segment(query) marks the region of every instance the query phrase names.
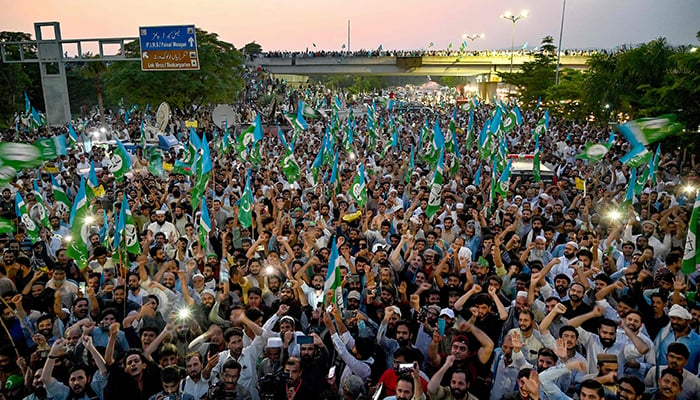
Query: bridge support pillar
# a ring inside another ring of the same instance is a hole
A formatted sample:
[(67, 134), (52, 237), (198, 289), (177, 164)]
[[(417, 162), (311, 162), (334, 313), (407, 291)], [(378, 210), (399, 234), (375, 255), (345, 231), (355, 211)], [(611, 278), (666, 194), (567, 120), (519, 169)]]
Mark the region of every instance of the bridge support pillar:
[(490, 82), (478, 82), (478, 88), (479, 96), (487, 102), (490, 102), (493, 97), (497, 95), (498, 82), (488, 81)]

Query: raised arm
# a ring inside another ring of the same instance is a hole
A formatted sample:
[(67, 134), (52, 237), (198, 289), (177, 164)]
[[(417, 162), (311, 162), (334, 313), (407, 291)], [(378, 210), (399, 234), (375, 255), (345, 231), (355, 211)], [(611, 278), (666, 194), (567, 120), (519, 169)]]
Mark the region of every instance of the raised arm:
[(449, 355), (445, 358), (445, 362), (439, 370), (433, 375), (428, 383), (427, 387), (429, 395), (433, 396), (437, 392), (441, 385), (440, 384), (445, 374), (452, 366), (454, 362), (455, 358), (453, 355)]

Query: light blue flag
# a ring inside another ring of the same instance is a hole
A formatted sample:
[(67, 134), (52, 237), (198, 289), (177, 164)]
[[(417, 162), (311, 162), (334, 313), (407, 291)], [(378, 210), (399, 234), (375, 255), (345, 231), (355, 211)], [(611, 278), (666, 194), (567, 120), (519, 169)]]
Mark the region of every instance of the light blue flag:
[(205, 249), (208, 247), (208, 237), (212, 227), (209, 213), (207, 208), (206, 201), (206, 197), (203, 197), (201, 201), (202, 206), (201, 207), (200, 219), (199, 228), (199, 242), (201, 247)]
[(433, 129), (434, 135), (434, 136), (433, 140), (437, 149), (443, 149), (445, 144), (444, 139), (444, 134), (443, 134), (439, 125), (439, 120), (440, 119), (436, 118)]
[(201, 149), (202, 145), (201, 140), (198, 135), (194, 129), (194, 128), (190, 127), (189, 134), (189, 138), (190, 142), (196, 150), (197, 150)]
[(475, 175), (474, 180), (474, 186), (476, 186), (478, 188), (481, 182), (482, 167), (481, 163)]
[(338, 308), (343, 308), (342, 279), (340, 275), (340, 269), (337, 262), (338, 258), (338, 253), (335, 235), (332, 240), (331, 245), (328, 267), (327, 274), (324, 286), (324, 292), (333, 291), (333, 296), (330, 302), (337, 304)]
[(28, 96), (25, 90), (24, 94), (25, 104), (25, 113), (26, 113), (30, 112), (31, 108), (31, 104)]
[(523, 118), (520, 110), (518, 106), (516, 105), (513, 109), (514, 114), (515, 112), (516, 117), (516, 121), (517, 125), (521, 125), (523, 121)]
[(128, 125), (130, 122), (130, 114), (128, 110), (125, 110), (124, 113), (124, 119), (126, 124)]
[(31, 107), (31, 113), (34, 124), (38, 125), (36, 126), (41, 126), (41, 117), (34, 107)]
[(90, 169), (88, 175), (88, 179), (90, 184), (93, 188), (97, 187), (99, 183), (97, 177), (94, 162), (94, 160), (91, 160), (90, 165)]
[(106, 210), (103, 209), (103, 224), (98, 233), (98, 234), (100, 238), (100, 242), (104, 242), (105, 239), (108, 231), (108, 222), (107, 217)]
[(628, 187), (626, 192), (625, 199), (623, 203), (629, 205), (633, 204), (635, 189), (636, 182), (637, 178), (637, 172), (636, 168), (632, 168), (630, 174), (628, 182)]
[(611, 148), (615, 141), (615, 136), (613, 131), (611, 131), (610, 134), (609, 139), (606, 145), (609, 148)]
[(82, 176), (79, 188), (74, 200), (72, 209), (70, 215), (69, 221), (69, 225), (73, 226), (74, 221), (77, 210), (85, 203), (87, 202), (86, 189), (85, 184), (85, 180)]
[(288, 150), (293, 151), (293, 148), (290, 147), (285, 138), (282, 130), (278, 124), (276, 126), (277, 128), (278, 136), (283, 147)]
[(200, 176), (204, 175), (212, 170), (213, 166), (211, 157), (208, 143), (205, 134), (201, 143), (202, 149), (202, 171), (200, 172)]
[(120, 213), (118, 218), (115, 222), (115, 226), (114, 241), (113, 248), (118, 249), (120, 244), (122, 235), (124, 234), (126, 217), (126, 210), (128, 207), (128, 202), (125, 194), (124, 193), (120, 209)]
[(393, 108), (395, 104), (395, 99), (389, 99), (388, 103), (387, 104), (387, 110), (391, 111)]
[(79, 138), (71, 123), (69, 123), (68, 126), (69, 138), (72, 143), (75, 144), (77, 143)]
[(261, 118), (259, 112), (256, 116), (255, 121), (255, 126), (253, 134), (255, 142), (259, 141), (263, 139), (263, 134), (262, 123)]
[(308, 129), (308, 124), (305, 120), (304, 116), (303, 115), (304, 105), (302, 100), (299, 100), (298, 104), (296, 120), (296, 123), (301, 129), (306, 130)]
[(337, 184), (338, 180), (337, 181), (338, 171), (338, 152), (336, 152), (335, 155), (333, 164), (330, 178), (329, 183), (332, 187)]
[(497, 107), (494, 116), (492, 117), (491, 122), (489, 128), (489, 132), (494, 133), (498, 132), (499, 129), (501, 124), (502, 115), (501, 108)]

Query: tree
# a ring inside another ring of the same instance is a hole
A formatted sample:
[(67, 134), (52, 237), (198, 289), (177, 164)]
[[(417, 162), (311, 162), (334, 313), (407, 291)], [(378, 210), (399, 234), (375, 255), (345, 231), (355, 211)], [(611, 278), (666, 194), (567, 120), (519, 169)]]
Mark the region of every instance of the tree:
[[(24, 111), (24, 93), (26, 92), (31, 100), (33, 106), (39, 110), (44, 108), (44, 103), (38, 64), (32, 63), (21, 64), (9, 63), (0, 63), (0, 85), (3, 89), (0, 93), (0, 127), (11, 126), (14, 113)], [(2, 31), (0, 35), (0, 42), (11, 42), (32, 41), (30, 33)], [(7, 60), (20, 60), (20, 45), (7, 45), (5, 48)], [(37, 46), (31, 45), (23, 48), (24, 53), (26, 58), (37, 58)]]
[[(87, 80), (92, 80), (93, 82), (97, 97), (101, 124), (105, 125), (105, 119), (103, 97), (103, 80), (108, 68), (106, 63), (101, 61), (87, 61), (80, 69), (80, 73), (81, 77)], [(87, 58), (98, 58), (98, 56), (94, 56), (88, 52), (84, 57)]]
[(522, 64), (519, 72), (499, 72), (498, 74), (506, 84), (512, 85), (516, 88), (523, 103), (536, 103), (539, 98), (544, 98), (548, 87), (554, 84), (555, 79), (556, 57), (556, 47), (551, 36), (547, 36), (542, 39), (540, 47), (540, 51), (534, 55), (534, 60)]
[(545, 98), (548, 103), (551, 104), (550, 109), (553, 114), (560, 115), (569, 120), (584, 120), (588, 115), (588, 108), (584, 101), (584, 92), (583, 88), (585, 80), (585, 75), (583, 72), (571, 69), (564, 69), (560, 71), (560, 80), (559, 85), (552, 85), (547, 88)]
[[(244, 86), (242, 75), (243, 58), (233, 45), (218, 39), (218, 34), (196, 29), (200, 67), (199, 71), (141, 71), (139, 64), (131, 61), (115, 62), (109, 67), (105, 79), (107, 96), (114, 101), (123, 97), (127, 103), (146, 104), (146, 103), (157, 104), (162, 101), (166, 101), (175, 106), (184, 107), (193, 104), (218, 103), (228, 103), (233, 101)], [(127, 55), (139, 58), (139, 42), (131, 42), (125, 46)]]
[(262, 53), (262, 46), (254, 41), (249, 43), (248, 43), (241, 49), (244, 54), (248, 56), (255, 56), (261, 53)]

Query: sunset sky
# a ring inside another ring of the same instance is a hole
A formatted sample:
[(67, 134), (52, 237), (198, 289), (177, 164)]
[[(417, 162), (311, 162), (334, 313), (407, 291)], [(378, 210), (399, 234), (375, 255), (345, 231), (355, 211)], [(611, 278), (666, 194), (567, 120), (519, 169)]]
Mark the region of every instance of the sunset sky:
[[(486, 37), (468, 45), (471, 49), (510, 48), (511, 36), (511, 23), (499, 17), (505, 10), (517, 14), (523, 9), (529, 10), (529, 16), (515, 25), (515, 44), (518, 48), (527, 42), (529, 48), (537, 46), (543, 36), (551, 35), (558, 41), (563, 0), (479, 0), (357, 0), (347, 1), (325, 0), (189, 0), (117, 0), (0, 0), (0, 30), (33, 32), (33, 23), (41, 21), (60, 21), (63, 39), (88, 38), (137, 37), (139, 26), (194, 24), (199, 28), (219, 34), (222, 39), (240, 47), (251, 41), (261, 44), (264, 50), (303, 50), (315, 43), (318, 49), (339, 50), (347, 40), (347, 20), (351, 20), (351, 49), (375, 49), (381, 44), (384, 49), (421, 49), (433, 42), (435, 48), (446, 48), (451, 41), (458, 48), (463, 33), (485, 33)], [(700, 2), (696, 0), (569, 0), (566, 4), (566, 15), (562, 48), (613, 48), (622, 44), (638, 44), (664, 35), (672, 44), (699, 44), (694, 35), (700, 28)]]

